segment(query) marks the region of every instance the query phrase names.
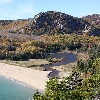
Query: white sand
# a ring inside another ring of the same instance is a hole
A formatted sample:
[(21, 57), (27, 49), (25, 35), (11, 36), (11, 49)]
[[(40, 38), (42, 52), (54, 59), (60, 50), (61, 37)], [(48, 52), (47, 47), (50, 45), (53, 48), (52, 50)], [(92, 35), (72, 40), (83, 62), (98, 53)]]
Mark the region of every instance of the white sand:
[(39, 90), (43, 90), (44, 91), (46, 83), (46, 81), (49, 81), (49, 78), (46, 76), (51, 72), (49, 71), (45, 71), (33, 70), (29, 68), (25, 68), (17, 66), (5, 64), (4, 63), (0, 63), (0, 75), (7, 77), (10, 77), (11, 78), (19, 81), (30, 85), (30, 86), (34, 87)]

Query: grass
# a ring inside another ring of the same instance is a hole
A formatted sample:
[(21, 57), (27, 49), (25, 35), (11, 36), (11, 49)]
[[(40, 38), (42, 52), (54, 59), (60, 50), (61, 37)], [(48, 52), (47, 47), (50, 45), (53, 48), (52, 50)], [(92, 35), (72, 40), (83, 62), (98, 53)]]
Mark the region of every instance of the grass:
[(28, 61), (16, 61), (4, 60), (0, 60), (0, 62), (12, 65), (14, 65), (26, 68), (30, 68), (40, 70), (44, 70), (43, 67), (40, 66), (43, 64), (49, 64), (49, 61), (48, 61), (44, 59), (31, 59)]

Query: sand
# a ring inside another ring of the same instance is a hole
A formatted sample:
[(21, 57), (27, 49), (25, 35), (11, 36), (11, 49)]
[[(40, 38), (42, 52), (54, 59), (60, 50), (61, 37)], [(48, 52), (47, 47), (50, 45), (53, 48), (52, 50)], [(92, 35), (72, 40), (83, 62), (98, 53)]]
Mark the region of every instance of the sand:
[(60, 65), (62, 66), (54, 66), (51, 68), (55, 69), (59, 71), (64, 71), (64, 65)]
[(34, 70), (29, 68), (25, 68), (17, 66), (7, 64), (1, 63), (0, 64), (0, 75), (4, 76), (8, 78), (11, 78), (13, 80), (18, 80), (18, 81), (26, 84), (30, 86), (35, 88), (36, 89), (44, 91), (45, 89), (46, 82), (50, 80), (49, 79), (47, 76), (50, 72), (51, 71), (44, 71)]

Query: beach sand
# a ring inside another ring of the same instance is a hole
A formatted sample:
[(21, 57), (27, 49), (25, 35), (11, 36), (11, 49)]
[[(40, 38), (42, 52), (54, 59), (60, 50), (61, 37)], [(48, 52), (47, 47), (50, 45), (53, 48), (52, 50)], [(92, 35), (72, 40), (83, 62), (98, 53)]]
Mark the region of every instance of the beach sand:
[(25, 68), (17, 66), (7, 64), (1, 63), (0, 64), (0, 75), (7, 77), (12, 79), (17, 80), (20, 82), (24, 83), (30, 86), (35, 88), (36, 89), (41, 90), (39, 91), (44, 91), (45, 89), (46, 82), (50, 80), (49, 79), (47, 76), (51, 71), (44, 71), (34, 70), (29, 68)]

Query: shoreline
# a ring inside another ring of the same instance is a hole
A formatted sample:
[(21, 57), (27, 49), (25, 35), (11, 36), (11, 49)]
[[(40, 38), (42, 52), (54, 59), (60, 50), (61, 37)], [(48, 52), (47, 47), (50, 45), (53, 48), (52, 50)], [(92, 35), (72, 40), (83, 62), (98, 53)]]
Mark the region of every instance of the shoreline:
[[(38, 89), (39, 92), (44, 93), (45, 91), (45, 86), (47, 81), (49, 81), (48, 75), (51, 74), (49, 73), (53, 71), (44, 71), (34, 70), (30, 68), (25, 68), (15, 65), (11, 65), (0, 62), (0, 70), (1, 68), (0, 72), (0, 76), (3, 76), (10, 79), (11, 80), (23, 85), (24, 85), (36, 91)], [(78, 59), (74, 62), (71, 63), (74, 65), (76, 65), (78, 60), (81, 58), (83, 58), (81, 59), (85, 58), (85, 61), (88, 57), (85, 53), (85, 55), (81, 53), (77, 53), (74, 51), (75, 52), (71, 52), (69, 53), (75, 54), (77, 54), (76, 58)], [(61, 64), (60, 68), (59, 66), (53, 67), (52, 68), (54, 71), (55, 69), (59, 71), (63, 71), (64, 69), (64, 68)], [(68, 53), (70, 52), (66, 52)]]
[(25, 68), (17, 66), (7, 64), (3, 63), (0, 62), (0, 70), (1, 68), (0, 72), (0, 76), (2, 76), (6, 78), (6, 79), (10, 79), (12, 81), (17, 82), (17, 83), (28, 87), (36, 91), (38, 89), (39, 92), (44, 93), (45, 91), (45, 86), (47, 81), (49, 81), (49, 78), (46, 76), (52, 71), (44, 71), (34, 70), (29, 68)]
[[(35, 91), (36, 93), (37, 88), (35, 88), (35, 87), (30, 85), (30, 84), (25, 83), (15, 79), (10, 78), (12, 77), (8, 77), (1, 75), (0, 76), (1, 77), (2, 77), (13, 82), (23, 86), (26, 87), (27, 87)], [(43, 90), (38, 89), (39, 92), (43, 94), (46, 92)]]

